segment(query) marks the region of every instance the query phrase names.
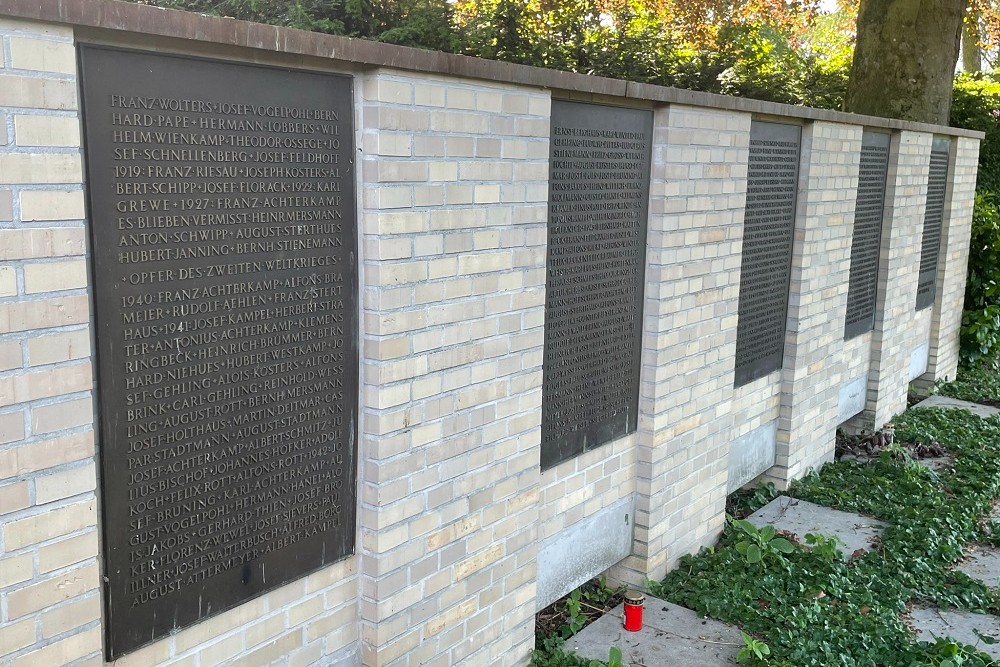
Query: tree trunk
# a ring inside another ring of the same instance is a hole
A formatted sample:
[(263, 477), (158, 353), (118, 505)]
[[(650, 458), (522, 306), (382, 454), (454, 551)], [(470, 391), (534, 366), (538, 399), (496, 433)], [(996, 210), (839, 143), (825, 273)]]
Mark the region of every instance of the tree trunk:
[(845, 110), (857, 113), (941, 124), (948, 122), (953, 80), (960, 44), (966, 0), (862, 0), (858, 18), (857, 41), (845, 103)]
[(974, 12), (969, 14), (965, 22), (961, 40), (962, 68), (964, 72), (980, 72), (982, 68), (982, 59), (981, 54), (979, 28), (978, 13)]

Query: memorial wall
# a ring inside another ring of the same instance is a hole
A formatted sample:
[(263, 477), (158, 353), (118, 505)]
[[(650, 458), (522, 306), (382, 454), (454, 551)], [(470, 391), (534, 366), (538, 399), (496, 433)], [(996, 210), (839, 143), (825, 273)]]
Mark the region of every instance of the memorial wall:
[(0, 634), (0, 664), (271, 665), (526, 665), (534, 643), (534, 612), (598, 573), (635, 585), (663, 576), (683, 554), (714, 542), (722, 528), (726, 492), (754, 478), (786, 484), (832, 457), (836, 426), (878, 426), (903, 408), (910, 379), (931, 382), (954, 374), (977, 160), (979, 133), (598, 79), (101, 0), (29, 5), (0, 0)]

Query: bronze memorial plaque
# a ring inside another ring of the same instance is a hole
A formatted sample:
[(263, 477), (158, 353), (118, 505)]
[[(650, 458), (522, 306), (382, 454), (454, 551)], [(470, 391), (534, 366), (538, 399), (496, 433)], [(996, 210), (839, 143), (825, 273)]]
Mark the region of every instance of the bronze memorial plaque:
[(751, 124), (748, 165), (748, 178), (741, 265), (735, 367), (735, 386), (739, 387), (781, 368), (785, 336), (791, 271), (799, 161), (801, 128), (795, 125), (753, 120)]
[(921, 310), (933, 305), (936, 295), (937, 268), (947, 190), (950, 147), (950, 139), (946, 137), (933, 137), (928, 179), (927, 195), (921, 247), (916, 303), (916, 310)]
[(357, 384), (357, 294), (351, 78), (85, 46), (80, 49), (96, 313), (107, 651), (110, 659), (349, 555), (354, 551)]
[(845, 323), (845, 341), (872, 330), (874, 326), (878, 281), (878, 266), (881, 242), (883, 213), (891, 140), (890, 133), (865, 129), (863, 133), (860, 161), (849, 278), (849, 285)]
[(637, 422), (642, 313), (652, 128), (652, 111), (553, 100), (551, 120), (550, 165), (541, 452), (543, 470), (635, 430)]

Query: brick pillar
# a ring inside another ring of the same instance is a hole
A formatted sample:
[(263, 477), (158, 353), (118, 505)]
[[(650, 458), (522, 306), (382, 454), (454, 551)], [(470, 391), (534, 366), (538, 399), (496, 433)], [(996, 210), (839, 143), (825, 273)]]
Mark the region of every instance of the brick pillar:
[(363, 281), (364, 289), (361, 465), (362, 655), (365, 666), (430, 665), (527, 665), (533, 641), (544, 304), (549, 100), (547, 93), (499, 84), (459, 83), (442, 78), (380, 70), (363, 77)]
[(861, 126), (815, 122), (803, 127), (799, 190), (793, 252), (780, 407), (777, 434), (776, 464), (767, 474), (779, 488), (786, 488), (790, 481), (833, 458), (842, 372), (843, 339), (850, 268), (851, 248), (862, 136)]
[(943, 217), (935, 299), (932, 316), (928, 370), (916, 383), (927, 386), (939, 380), (953, 380), (958, 366), (960, 329), (963, 309), (979, 152), (979, 140), (957, 137), (953, 138), (949, 165), (949, 184)]
[(616, 577), (641, 585), (644, 577), (660, 579), (683, 555), (715, 541), (723, 526), (732, 399), (743, 218), (746, 194), (750, 114), (672, 105), (656, 110), (651, 184), (638, 441), (634, 554), (616, 569)]
[(877, 303), (872, 341), (872, 354), (865, 411), (851, 421), (851, 425), (870, 429), (879, 428), (895, 415), (905, 410), (909, 379), (910, 356), (918, 337), (914, 331), (915, 306), (924, 211), (926, 201), (932, 134), (903, 131), (893, 135), (886, 189), (886, 204), (879, 264)]
[(72, 29), (17, 21), (0, 21), (0, 57), (0, 481), (0, 661), (12, 667), (64, 664), (80, 659), (101, 660), (102, 637), (96, 489), (94, 411), (89, 297), (87, 293), (86, 236), (75, 55)]

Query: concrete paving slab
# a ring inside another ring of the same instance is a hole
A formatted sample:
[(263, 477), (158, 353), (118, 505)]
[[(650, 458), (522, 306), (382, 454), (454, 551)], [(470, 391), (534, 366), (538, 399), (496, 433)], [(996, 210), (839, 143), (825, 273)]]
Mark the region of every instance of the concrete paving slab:
[(849, 559), (858, 551), (866, 551), (872, 548), (874, 540), (880, 536), (886, 524), (877, 520), (853, 513), (836, 510), (786, 496), (780, 496), (750, 516), (748, 520), (758, 528), (771, 523), (778, 529), (794, 534), (803, 544), (807, 533), (818, 533), (828, 536), (835, 535), (842, 543), (839, 548)]
[(917, 459), (917, 462), (935, 471), (942, 471), (951, 467), (954, 462), (954, 458), (950, 456), (941, 456), (939, 457), (932, 457), (921, 459)]
[(927, 398), (914, 406), (920, 408), (950, 408), (965, 409), (982, 418), (988, 418), (1000, 414), (1000, 408), (997, 408), (943, 396), (935, 395)]
[(1000, 550), (992, 548), (976, 546), (969, 550), (965, 560), (958, 564), (956, 569), (982, 582), (987, 586), (996, 587), (1000, 586)]
[(623, 604), (594, 622), (568, 641), (567, 648), (584, 658), (607, 661), (610, 647), (615, 645), (622, 651), (624, 663), (631, 667), (727, 667), (737, 665), (736, 655), (743, 642), (738, 628), (715, 620), (701, 618), (693, 611), (647, 595), (644, 611), (643, 629), (633, 633), (622, 628)]
[(912, 610), (910, 617), (912, 624), (917, 631), (918, 639), (925, 641), (934, 641), (934, 637), (948, 637), (959, 642), (972, 645), (996, 659), (1000, 659), (1000, 643), (987, 645), (978, 638), (974, 631), (1000, 639), (1000, 618), (991, 615), (955, 610), (942, 610), (934, 608), (919, 607)]

